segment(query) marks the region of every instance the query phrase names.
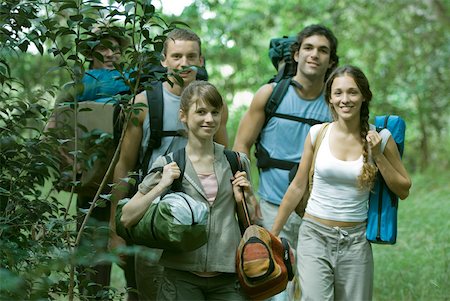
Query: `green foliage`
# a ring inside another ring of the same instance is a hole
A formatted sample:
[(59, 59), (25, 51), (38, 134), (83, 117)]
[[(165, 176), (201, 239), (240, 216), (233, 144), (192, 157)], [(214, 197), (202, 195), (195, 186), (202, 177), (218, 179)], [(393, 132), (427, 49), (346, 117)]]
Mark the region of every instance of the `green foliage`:
[(62, 275), (58, 280), (50, 283), (47, 278), (52, 271), (62, 271), (65, 265), (65, 257), (67, 257), (67, 234), (65, 228), (73, 220), (61, 218), (66, 210), (57, 199), (42, 191), (42, 187), (52, 174), (56, 172), (59, 160), (55, 153), (54, 141), (50, 139), (42, 139), (43, 126), (27, 126), (46, 117), (47, 110), (38, 104), (21, 101), (17, 101), (13, 104), (6, 104), (1, 107), (0, 112), (2, 119), (0, 131), (0, 164), (1, 168), (0, 185), (0, 264), (1, 268), (0, 273), (9, 279), (1, 285), (0, 294), (1, 298), (16, 299), (31, 298), (32, 295), (46, 293), (50, 287), (55, 288), (61, 285), (67, 278)]
[[(449, 166), (448, 151), (441, 146), (449, 144), (449, 97), (450, 92), (448, 60), (450, 51), (450, 2), (439, 0), (432, 1), (410, 0), (395, 1), (391, 0), (374, 1), (356, 0), (322, 0), (313, 2), (305, 0), (242, 1), (228, 0), (215, 1), (197, 0), (184, 10), (180, 18), (189, 24), (202, 37), (210, 80), (222, 91), (227, 101), (231, 103), (235, 94), (241, 91), (255, 91), (275, 73), (268, 56), (268, 46), (271, 38), (286, 35), (294, 35), (306, 25), (321, 23), (332, 29), (339, 41), (338, 53), (341, 64), (352, 64), (361, 67), (369, 77), (374, 97), (371, 110), (372, 116), (384, 114), (398, 114), (405, 118), (407, 125), (407, 143), (405, 161), (410, 171), (423, 170), (433, 164)], [(224, 66), (232, 66), (231, 74), (221, 73)], [(230, 119), (241, 117), (231, 115)]]
[(398, 237), (397, 244), (392, 246), (380, 245), (373, 245), (374, 258), (375, 264), (374, 300), (447, 300), (450, 294), (449, 282), (450, 268), (450, 236), (449, 232), (450, 222), (448, 218), (450, 211), (448, 204), (450, 189), (448, 182), (450, 174), (448, 170), (439, 169), (435, 170), (431, 169), (424, 173), (414, 176), (410, 196), (399, 204)]
[[(166, 23), (156, 12), (150, 1), (138, 1), (124, 0), (107, 5), (98, 0), (54, 0), (50, 1), (9, 1), (1, 3), (0, 55), (0, 168), (0, 275), (2, 282), (0, 289), (0, 299), (28, 300), (66, 298), (73, 300), (75, 292), (74, 267), (103, 261), (115, 263), (118, 259), (116, 255), (97, 251), (100, 247), (100, 241), (108, 239), (108, 231), (89, 222), (86, 231), (76, 230), (76, 216), (67, 209), (71, 207), (71, 194), (68, 203), (60, 204), (61, 197), (55, 192), (55, 184), (60, 182), (60, 169), (62, 161), (59, 152), (62, 144), (87, 138), (92, 142), (85, 153), (77, 146), (69, 153), (73, 158), (73, 166), (77, 166), (80, 162), (89, 167), (95, 158), (102, 157), (106, 146), (105, 141), (111, 142), (111, 136), (89, 131), (82, 138), (72, 128), (72, 133), (63, 140), (57, 130), (45, 129), (52, 115), (54, 99), (73, 101), (90, 58), (94, 57), (101, 61), (103, 57), (93, 49), (99, 44), (95, 37), (98, 30), (130, 42), (130, 46), (122, 53), (123, 60), (114, 66), (123, 74), (130, 70), (130, 77), (123, 77), (133, 94), (143, 91), (155, 76), (164, 77), (157, 74), (151, 75), (149, 71), (152, 66), (159, 64), (160, 54), (166, 33), (181, 22)], [(124, 292), (114, 288), (104, 288), (109, 299), (123, 299)], [(99, 206), (110, 198), (103, 194), (99, 203), (94, 199), (84, 218), (86, 223), (94, 206)], [(127, 105), (131, 97), (117, 96), (122, 100), (125, 113), (138, 109)], [(60, 88), (68, 79), (73, 82), (67, 86), (75, 88), (60, 93)], [(91, 236), (92, 244), (80, 243), (81, 231), (85, 238)], [(79, 184), (74, 175), (67, 182), (73, 188)], [(76, 98), (72, 106), (77, 109)], [(112, 47), (105, 42), (105, 47)]]
[[(123, 61), (115, 66), (120, 72), (133, 71), (126, 81), (135, 94), (148, 86), (148, 67), (159, 62), (164, 36), (173, 26), (187, 24), (202, 37), (204, 54), (210, 78), (230, 105), (237, 92), (254, 91), (276, 73), (268, 57), (269, 38), (295, 34), (305, 26), (314, 23), (322, 23), (332, 28), (339, 40), (338, 52), (342, 64), (350, 63), (360, 66), (368, 75), (374, 95), (371, 115), (390, 113), (402, 115), (407, 121), (407, 135), (405, 161), (410, 172), (438, 166), (445, 170), (449, 164), (449, 80), (448, 55), (450, 51), (449, 1), (387, 0), (372, 2), (361, 0), (321, 0), (313, 2), (304, 0), (243, 1), (227, 0), (196, 0), (178, 17), (160, 15), (149, 1), (117, 1), (83, 0), (21, 1), (2, 1), (0, 12), (0, 230), (0, 299), (35, 299), (72, 298), (69, 287), (73, 284), (69, 267), (83, 262), (86, 251), (81, 247), (76, 249), (75, 219), (54, 191), (53, 183), (58, 182), (60, 158), (57, 151), (62, 141), (52, 134), (43, 135), (53, 104), (62, 84), (72, 80), (75, 88), (80, 82), (91, 55), (103, 59), (92, 51), (97, 44), (92, 40), (94, 28), (115, 25), (114, 34), (128, 39), (130, 46), (123, 54)], [(394, 247), (400, 250), (394, 257), (389, 247), (374, 247), (376, 260), (387, 258), (386, 262), (376, 263), (377, 268), (393, 266), (391, 272), (377, 276), (376, 299), (422, 299), (444, 299), (449, 294), (442, 289), (448, 281), (448, 247), (444, 224), (445, 204), (436, 202), (446, 194), (430, 180), (448, 178), (437, 172), (416, 177), (411, 200), (401, 204), (400, 218), (412, 223), (400, 223), (399, 243)], [(245, 108), (230, 111), (228, 128), (231, 146)], [(413, 270), (409, 265), (410, 257), (415, 262), (441, 270), (434, 275), (431, 270)], [(84, 154), (75, 149), (74, 158), (88, 161), (99, 153)], [(439, 254), (440, 262), (436, 265), (423, 261), (430, 254)], [(110, 289), (111, 298), (121, 299), (121, 292)], [(111, 262), (117, 259), (110, 254), (99, 254)], [(402, 237), (411, 235), (406, 246)], [(429, 232), (437, 232), (436, 240), (430, 236)], [(430, 183), (423, 188), (416, 183)], [(428, 246), (420, 245), (422, 237)], [(400, 260), (393, 265), (392, 257)], [(392, 286), (401, 279), (402, 285)], [(391, 297), (385, 293), (395, 292)]]

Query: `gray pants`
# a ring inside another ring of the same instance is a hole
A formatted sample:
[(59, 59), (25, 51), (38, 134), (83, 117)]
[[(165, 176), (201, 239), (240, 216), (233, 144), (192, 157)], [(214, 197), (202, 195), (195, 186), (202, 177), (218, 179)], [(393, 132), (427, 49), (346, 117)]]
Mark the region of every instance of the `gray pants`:
[(372, 248), (365, 235), (366, 225), (362, 224), (354, 227), (328, 227), (305, 217), (300, 227), (297, 255), (297, 264), (302, 294), (302, 300), (371, 300), (373, 291), (373, 263)]
[(240, 288), (239, 282), (236, 273), (222, 273), (213, 277), (201, 277), (190, 272), (165, 268), (164, 275), (158, 295), (158, 300), (161, 301), (239, 301), (245, 301), (246, 299)]
[(154, 249), (150, 248), (142, 247), (142, 250), (136, 253), (135, 258), (135, 271), (137, 288), (139, 296), (139, 300), (152, 301), (158, 300), (157, 294), (162, 280), (163, 275), (164, 267), (158, 264), (160, 258), (162, 254), (163, 250), (159, 249)]

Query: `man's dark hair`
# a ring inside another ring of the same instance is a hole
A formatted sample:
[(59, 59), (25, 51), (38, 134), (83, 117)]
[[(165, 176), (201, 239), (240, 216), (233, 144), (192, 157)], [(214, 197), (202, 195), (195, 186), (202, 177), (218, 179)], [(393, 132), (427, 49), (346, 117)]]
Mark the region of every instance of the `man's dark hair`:
[[(326, 80), (331, 72), (338, 66), (339, 60), (337, 53), (338, 42), (336, 37), (330, 29), (320, 24), (313, 24), (315, 25), (310, 25), (306, 27), (298, 33), (297, 37), (297, 41), (291, 45), (291, 56), (293, 60), (295, 52), (299, 50), (301, 46), (304, 39), (316, 35), (321, 35), (326, 37), (330, 44), (330, 59), (333, 63), (332, 67), (328, 69), (324, 80)], [(297, 68), (297, 64), (294, 60), (295, 68)]]

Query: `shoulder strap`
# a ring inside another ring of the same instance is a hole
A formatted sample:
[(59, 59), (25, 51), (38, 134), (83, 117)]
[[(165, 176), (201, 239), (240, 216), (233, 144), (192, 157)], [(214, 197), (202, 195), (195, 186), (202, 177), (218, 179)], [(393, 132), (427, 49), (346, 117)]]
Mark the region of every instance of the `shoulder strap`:
[(265, 106), (265, 121), (263, 126), (264, 128), (267, 124), (269, 120), (273, 115), (280, 104), (289, 87), (291, 83), (291, 78), (286, 78), (278, 82), (270, 96)]
[(140, 169), (143, 169), (144, 173), (146, 174), (148, 166), (153, 150), (161, 145), (161, 136), (163, 120), (163, 101), (162, 82), (157, 81), (151, 84), (152, 89), (146, 90), (147, 105), (148, 109), (148, 114), (150, 114), (150, 129), (151, 129), (149, 141), (143, 158), (141, 162)]
[(234, 151), (225, 149), (224, 152), (225, 155), (230, 165), (232, 172), (233, 176), (237, 171), (243, 171), (243, 168), (242, 163), (240, 159), (240, 157), (238, 153)]
[(309, 189), (311, 192), (312, 186), (315, 163), (318, 151), (319, 148), (324, 138), (326, 131), (326, 130), (330, 124), (331, 123), (324, 123), (321, 127), (313, 145), (313, 157), (311, 165), (309, 172)]
[[(186, 163), (185, 158), (185, 148), (181, 148), (174, 152), (173, 153), (173, 161), (176, 162), (181, 171), (180, 176), (179, 178), (174, 180), (171, 186), (170, 190), (176, 192), (182, 192), (183, 190), (182, 186), (182, 182), (184, 175), (185, 167)], [(170, 156), (167, 155), (165, 156), (167, 163), (173, 162)]]
[[(244, 197), (242, 201), (236, 200), (236, 213), (240, 229), (242, 235), (248, 227), (252, 224), (251, 222), (250, 215), (247, 203), (244, 192), (242, 189), (242, 193)], [(224, 153), (230, 165), (233, 175), (238, 171), (244, 171), (243, 166), (240, 157), (239, 153), (234, 151), (224, 149)]]
[(162, 132), (163, 128), (163, 116), (164, 106), (163, 97), (162, 82), (158, 81), (151, 84), (152, 90), (146, 90), (146, 94), (148, 107), (148, 112), (150, 119), (150, 137), (149, 142), (148, 149), (152, 149), (157, 148), (161, 145)]

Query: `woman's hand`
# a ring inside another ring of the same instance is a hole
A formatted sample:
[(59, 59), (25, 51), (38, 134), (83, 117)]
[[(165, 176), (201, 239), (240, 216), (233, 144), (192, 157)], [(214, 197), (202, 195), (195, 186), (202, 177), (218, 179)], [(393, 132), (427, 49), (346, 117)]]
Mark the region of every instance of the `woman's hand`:
[(366, 138), (367, 141), (372, 155), (374, 158), (381, 154), (381, 137), (377, 131), (373, 130), (369, 130), (367, 135)]
[(249, 180), (247, 179), (247, 175), (245, 171), (238, 171), (231, 180), (233, 186), (233, 190), (234, 194), (236, 200), (243, 200), (245, 194), (246, 201), (249, 206), (250, 216), (251, 220), (256, 223), (263, 218), (262, 216), (259, 204), (256, 199), (253, 193), (251, 184)]
[(181, 171), (176, 162), (172, 162), (164, 166), (161, 181), (158, 183), (163, 187), (170, 187), (172, 184), (174, 180), (179, 178), (181, 174)]
[(237, 199), (241, 199), (244, 197), (242, 193), (248, 193), (252, 191), (251, 189), (251, 185), (248, 179), (245, 171), (237, 171), (233, 178), (231, 180), (232, 185), (234, 194)]

